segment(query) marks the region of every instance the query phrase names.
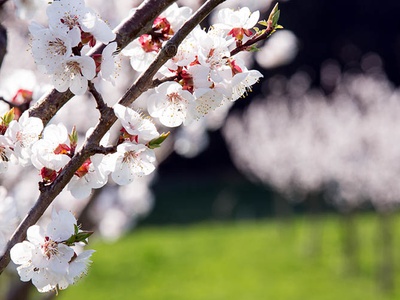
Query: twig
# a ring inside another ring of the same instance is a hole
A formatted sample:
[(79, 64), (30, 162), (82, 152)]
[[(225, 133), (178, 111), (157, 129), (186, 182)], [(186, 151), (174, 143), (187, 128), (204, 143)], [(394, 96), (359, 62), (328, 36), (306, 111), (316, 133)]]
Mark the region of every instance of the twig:
[(102, 96), (97, 90), (94, 85), (91, 81), (88, 82), (89, 92), (92, 94), (96, 101), (97, 105), (97, 109), (101, 112), (107, 107), (107, 105), (104, 101)]
[(230, 52), (230, 55), (233, 56), (238, 53), (242, 51), (244, 51), (251, 46), (260, 41), (268, 38), (275, 29), (272, 27), (268, 27), (264, 33), (253, 38), (249, 40), (245, 43), (237, 47)]
[[(0, 67), (1, 67), (5, 54), (6, 56), (7, 50), (7, 46), (8, 42), (7, 35), (7, 31), (4, 26), (0, 24)], [(0, 10), (1, 8), (1, 7), (4, 3), (5, 2), (1, 3), (0, 1)]]
[(154, 79), (151, 84), (149, 88), (154, 88), (165, 82), (173, 81), (177, 79), (177, 76), (169, 76), (171, 77), (166, 77), (162, 79)]
[[(0, 275), (10, 262), (10, 250), (16, 243), (21, 242), (26, 238), (26, 233), (28, 228), (37, 222), (55, 198), (64, 188), (69, 182), (74, 175), (75, 171), (84, 163), (86, 159), (95, 154), (101, 139), (116, 121), (117, 119), (112, 109), (106, 109), (102, 115), (98, 124), (92, 133), (87, 139), (83, 147), (70, 161), (64, 168), (54, 182), (43, 191), (34, 205), (20, 224), (8, 242), (6, 248), (4, 255), (0, 258)], [(136, 81), (118, 103), (125, 105), (129, 105), (141, 95), (151, 85), (153, 76), (157, 71), (167, 60), (175, 55), (179, 45), (188, 34), (217, 6), (226, 0), (208, 0), (182, 27), (167, 44), (163, 48), (150, 66)]]
[(105, 155), (115, 153), (117, 150), (117, 146), (111, 146), (107, 147), (101, 146), (94, 146), (93, 148), (93, 152), (97, 154), (103, 154)]
[(20, 110), (21, 112), (22, 113), (27, 110), (29, 109), (29, 102), (26, 102), (18, 104), (11, 102), (0, 96), (0, 101), (2, 101), (7, 104), (12, 108), (14, 107)]

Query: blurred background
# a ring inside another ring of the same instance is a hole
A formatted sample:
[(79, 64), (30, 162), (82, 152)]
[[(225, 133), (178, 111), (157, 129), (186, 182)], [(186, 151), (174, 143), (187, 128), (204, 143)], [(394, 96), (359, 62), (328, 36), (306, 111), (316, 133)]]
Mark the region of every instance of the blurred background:
[[(279, 23), (285, 28), (272, 36), (248, 62), (265, 75), (247, 97), (234, 103), (228, 114), (211, 118), (200, 128), (186, 128), (176, 133), (172, 153), (166, 154), (148, 188), (119, 192), (126, 196), (140, 195), (141, 199), (134, 202), (129, 225), (115, 225), (122, 214), (102, 201), (93, 214), (110, 212), (99, 226), (104, 238), (94, 241), (94, 262), (87, 278), (59, 295), (61, 299), (267, 299), (396, 299), (400, 296), (399, 271), (400, 219), (397, 212), (400, 201), (400, 75), (400, 1), (353, 0), (349, 1), (288, 0), (279, 2), (281, 15)], [(262, 11), (262, 19), (267, 19), (273, 1), (245, 1), (249, 9)], [(178, 1), (195, 9), (202, 1)], [(228, 0), (225, 5), (236, 8), (244, 2)], [(120, 239), (108, 239), (117, 232), (122, 235)]]
[[(277, 109), (273, 102), (294, 109), (281, 116), (270, 117), (273, 113), (264, 112), (264, 126), (270, 123), (285, 134), (289, 134), (290, 120), (286, 120), (287, 124), (277, 124), (277, 119), (290, 118), (296, 128), (290, 130), (298, 139), (293, 143), (302, 143), (305, 123), (299, 124), (299, 117), (310, 118), (304, 122), (315, 123), (321, 126), (343, 127), (344, 132), (349, 129), (351, 121), (365, 114), (366, 109), (375, 105), (388, 107), (389, 97), (396, 97), (396, 89), (399, 83), (400, 52), (399, 19), (392, 15), (400, 8), (400, 2), (390, 1), (377, 5), (375, 1), (337, 1), (328, 3), (315, 0), (299, 1), (280, 1), (281, 16), (280, 22), (286, 29), (274, 35), (256, 57), (254, 67), (262, 71), (265, 76), (261, 82), (253, 86), (253, 92), (234, 104), (229, 116), (241, 117), (253, 103), (262, 103), (268, 108)], [(282, 192), (270, 178), (263, 180), (255, 170), (247, 170), (229, 143), (228, 133), (232, 127), (228, 121), (223, 130), (210, 131), (206, 148), (192, 159), (173, 152), (161, 165), (153, 188), (157, 200), (152, 211), (140, 224), (182, 223), (223, 218), (231, 219), (268, 217), (276, 215), (273, 198)], [(328, 115), (335, 110), (354, 110), (350, 116), (337, 112), (336, 119), (326, 120), (321, 115), (321, 107), (315, 109), (302, 107), (311, 101), (321, 105), (331, 105), (326, 108)], [(261, 157), (257, 157), (258, 163), (273, 174), (277, 163), (272, 157), (264, 164)], [(300, 199), (292, 199), (291, 208), (300, 213), (307, 209)], [(286, 139), (287, 135), (268, 140), (269, 136), (265, 132), (265, 144), (272, 143), (276, 144)], [(329, 149), (322, 149), (317, 153), (310, 151), (309, 158), (321, 159)], [(336, 207), (325, 201), (320, 202), (325, 211), (337, 211)], [(359, 132), (347, 132), (348, 139), (367, 134), (361, 127)], [(234, 144), (246, 147), (246, 138), (239, 136)], [(313, 167), (304, 162), (304, 172), (312, 173)], [(249, 144), (244, 152), (253, 153), (254, 144)], [(313, 170), (320, 173), (322, 182), (327, 169)], [(388, 139), (394, 143), (390, 147), (396, 147), (395, 138), (388, 133)], [(371, 123), (373, 118), (378, 122), (378, 113), (371, 112)], [(330, 135), (338, 134), (328, 128), (323, 134)], [(378, 126), (365, 121), (363, 126)], [(204, 198), (203, 191), (212, 194)], [(296, 156), (295, 146), (290, 155)], [(387, 127), (396, 127), (396, 123), (392, 126), (388, 122)], [(367, 172), (360, 166), (359, 172)], [(205, 188), (198, 190), (199, 183)], [(321, 181), (321, 190), (326, 191)], [(342, 139), (347, 137), (343, 132)], [(389, 131), (397, 129), (385, 128)]]

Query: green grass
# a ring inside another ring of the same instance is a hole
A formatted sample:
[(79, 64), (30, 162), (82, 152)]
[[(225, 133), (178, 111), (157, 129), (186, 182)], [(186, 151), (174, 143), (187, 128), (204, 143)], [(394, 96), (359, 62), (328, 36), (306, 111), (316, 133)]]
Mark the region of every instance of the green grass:
[[(97, 250), (93, 257), (94, 262), (87, 276), (77, 284), (60, 293), (58, 300), (72, 299), (77, 300), (103, 299), (174, 300), (245, 300), (262, 299), (297, 300), (301, 299), (336, 300), (340, 299), (361, 300), (400, 299), (400, 294), (398, 289), (392, 294), (385, 294), (377, 286), (376, 276), (377, 250), (377, 235), (379, 228), (375, 217), (369, 216), (357, 219), (360, 247), (360, 271), (349, 274), (342, 252), (341, 236), (343, 227), (340, 219), (336, 217), (326, 216), (317, 224), (305, 219), (296, 219), (285, 223), (273, 221), (225, 223), (208, 223), (183, 227), (172, 227), (140, 228), (114, 244), (98, 243), (90, 245)], [(398, 218), (395, 219), (397, 229), (400, 224)], [(396, 238), (396, 252), (399, 244)], [(395, 283), (400, 283), (397, 275)]]

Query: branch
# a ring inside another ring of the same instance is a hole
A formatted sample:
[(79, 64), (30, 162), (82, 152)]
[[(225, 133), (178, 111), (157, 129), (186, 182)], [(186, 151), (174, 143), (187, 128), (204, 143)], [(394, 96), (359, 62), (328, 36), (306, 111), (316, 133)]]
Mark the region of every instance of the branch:
[[(124, 21), (114, 29), (116, 36), (115, 42), (116, 41), (119, 49), (125, 48), (129, 43), (142, 34), (150, 30), (154, 19), (163, 11), (176, 0), (147, 0), (142, 3), (131, 17)], [(39, 100), (30, 110), (30, 116), (42, 119), (44, 126), (50, 121), (60, 108), (70, 100), (74, 95), (69, 89), (68, 91), (61, 93), (54, 89)], [(95, 54), (100, 54), (106, 45), (100, 44), (90, 51), (88, 55), (92, 56)]]
[[(8, 242), (4, 255), (0, 259), (0, 275), (10, 262), (10, 250), (16, 243), (21, 242), (26, 238), (26, 233), (28, 228), (37, 222), (55, 198), (64, 188), (69, 182), (74, 175), (75, 171), (91, 156), (97, 152), (100, 140), (117, 120), (112, 108), (107, 107), (101, 115), (99, 122), (93, 132), (87, 139), (83, 147), (70, 161), (64, 168), (54, 182), (42, 191), (37, 201), (20, 224)], [(119, 103), (123, 105), (129, 105), (151, 86), (153, 77), (158, 70), (166, 61), (175, 55), (179, 45), (190, 32), (217, 6), (226, 0), (208, 0), (182, 27), (167, 43), (163, 48), (150, 66), (135, 82), (124, 96), (120, 99)], [(148, 0), (153, 3), (159, 3), (159, 1)]]
[(2, 6), (9, 0), (0, 0), (0, 8), (1, 10)]
[(94, 85), (90, 80), (88, 83), (89, 91), (93, 96), (95, 99), (97, 104), (97, 108), (100, 112), (104, 110), (107, 106), (107, 105), (104, 101), (102, 96), (97, 90)]
[[(0, 24), (0, 67), (1, 67), (5, 54), (6, 56), (7, 50), (7, 32), (3, 25)], [(0, 2), (0, 8), (1, 10), (1, 5), (4, 4)]]

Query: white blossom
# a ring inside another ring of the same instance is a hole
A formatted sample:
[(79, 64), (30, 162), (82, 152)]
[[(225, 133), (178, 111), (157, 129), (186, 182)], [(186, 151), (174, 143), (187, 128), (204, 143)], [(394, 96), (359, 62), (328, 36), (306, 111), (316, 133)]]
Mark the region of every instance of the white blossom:
[(116, 52), (117, 48), (117, 44), (118, 43), (115, 42), (108, 44), (104, 49), (102, 53), (101, 66), (100, 72), (99, 74), (102, 79), (111, 82), (114, 86), (115, 84), (115, 79), (118, 75), (118, 71), (117, 67), (119, 63), (116, 60), (116, 58), (114, 54)]
[(82, 166), (75, 174), (67, 186), (67, 190), (69, 190), (74, 198), (79, 199), (83, 199), (89, 197), (93, 189), (97, 189), (103, 187), (107, 183), (108, 179), (108, 175), (110, 171), (107, 163), (103, 163), (104, 155), (100, 154), (96, 154), (86, 161)]
[(111, 174), (112, 178), (117, 184), (121, 185), (125, 185), (130, 183), (137, 177), (148, 175), (156, 169), (154, 164), (156, 159), (155, 157), (154, 150), (148, 148), (144, 145), (140, 144), (127, 143), (123, 143), (117, 146), (117, 152), (111, 155), (113, 162), (113, 171)]
[(228, 31), (234, 28), (252, 29), (256, 25), (258, 21), (260, 16), (260, 12), (258, 10), (253, 12), (252, 13), (248, 7), (243, 7), (238, 10), (234, 10), (230, 8), (225, 8), (218, 11), (216, 20), (214, 21), (217, 23), (212, 26), (219, 28), (227, 29)]
[(94, 60), (90, 57), (86, 56), (77, 56), (69, 58), (64, 62), (60, 65), (57, 68), (54, 72), (54, 76), (52, 77), (52, 81), (55, 87), (58, 91), (63, 92), (69, 88), (71, 92), (77, 95), (83, 95), (87, 91), (88, 81), (94, 78), (96, 74), (96, 68)]
[(122, 125), (127, 132), (128, 133), (133, 136), (137, 136), (138, 142), (147, 142), (159, 136), (157, 129), (150, 119), (144, 117), (139, 113), (130, 108), (124, 106), (117, 103), (114, 107), (114, 111), (116, 115), (121, 122)]
[(41, 119), (34, 117), (29, 117), (29, 112), (24, 112), (21, 116), (18, 121), (14, 120), (10, 123), (6, 131), (5, 136), (10, 139), (14, 146), (13, 154), (14, 154), (19, 164), (26, 166), (31, 164), (31, 148), (34, 143), (38, 140), (41, 133), (43, 129), (43, 124)]
[(66, 242), (71, 236), (75, 235), (75, 230), (77, 223), (75, 218), (72, 213), (64, 210), (57, 212), (53, 210), (50, 222), (45, 230), (38, 225), (34, 225), (28, 228), (27, 233), (27, 240), (16, 244), (11, 248), (10, 255), (13, 262), (18, 265), (17, 270), (20, 277), (21, 281), (31, 281), (35, 285), (39, 292), (47, 292), (53, 290), (62, 289), (75, 282), (86, 270), (89, 258), (93, 251), (85, 252), (73, 259), (75, 252)]
[(51, 124), (46, 127), (43, 132), (43, 138), (37, 141), (32, 147), (32, 155), (31, 159), (34, 166), (39, 170), (45, 167), (52, 170), (58, 171), (62, 168), (69, 162), (70, 158), (67, 152), (69, 148), (69, 142), (68, 133), (66, 127), (61, 123), (57, 125)]
[(165, 82), (156, 88), (155, 93), (153, 94), (147, 99), (148, 103), (148, 110), (151, 116), (159, 119), (162, 124), (169, 127), (175, 127), (180, 125), (185, 122), (188, 109), (193, 109), (195, 98), (190, 92), (183, 90), (181, 84), (174, 82)]
[(75, 30), (91, 33), (95, 39), (103, 43), (107, 43), (115, 39), (115, 35), (105, 22), (99, 18), (95, 12), (91, 9), (86, 7), (84, 1), (78, 0), (64, 0), (60, 1), (54, 1), (47, 9), (47, 13), (49, 20), (49, 26), (55, 30), (66, 33)]
[(80, 40), (80, 34), (76, 31), (71, 31), (67, 33), (59, 32), (44, 27), (36, 23), (32, 23), (29, 27), (32, 37), (32, 45), (31, 47), (34, 60), (40, 70), (48, 74), (53, 74), (56, 68), (72, 55), (72, 48), (78, 44)]

